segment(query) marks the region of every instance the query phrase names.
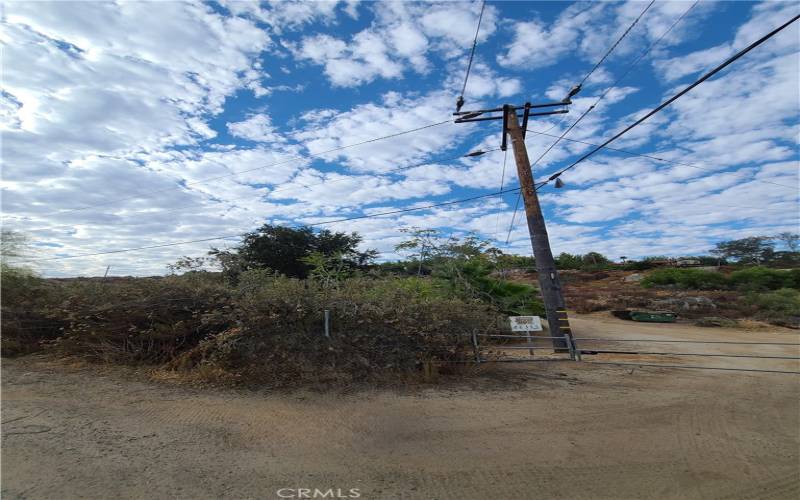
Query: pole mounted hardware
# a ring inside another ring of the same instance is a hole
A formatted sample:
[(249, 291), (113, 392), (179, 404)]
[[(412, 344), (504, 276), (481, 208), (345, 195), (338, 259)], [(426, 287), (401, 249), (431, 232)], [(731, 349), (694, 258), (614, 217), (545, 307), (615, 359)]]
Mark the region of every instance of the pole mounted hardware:
[[(469, 111), (456, 111), (452, 116), (456, 116), (455, 123), (501, 120), (503, 121), (503, 133), (501, 145), (501, 150), (506, 152), (507, 146), (508, 122), (509, 113), (513, 113), (518, 118), (522, 119), (521, 130), (524, 138), (526, 134), (528, 122), (530, 117), (543, 116), (568, 113), (568, 107), (571, 103), (570, 97), (573, 95), (571, 90), (569, 97), (561, 101), (555, 102), (536, 104), (526, 103), (518, 106), (506, 105), (500, 108), (484, 109)], [(532, 109), (554, 108), (557, 107), (564, 107), (560, 109), (550, 111), (532, 112)], [(518, 113), (521, 109), (522, 113)]]
[(466, 157), (475, 157), (480, 156), (486, 153), (486, 151), (481, 150), (477, 150), (472, 152), (471, 152), (464, 155)]

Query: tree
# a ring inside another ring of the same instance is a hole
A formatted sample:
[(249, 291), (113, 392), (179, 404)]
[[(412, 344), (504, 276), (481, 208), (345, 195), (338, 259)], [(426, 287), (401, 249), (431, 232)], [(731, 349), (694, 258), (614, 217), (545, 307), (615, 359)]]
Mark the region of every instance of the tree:
[(596, 266), (600, 266), (608, 264), (610, 262), (607, 257), (597, 252), (590, 252), (582, 256), (582, 259), (585, 266), (591, 265)]
[(573, 255), (565, 252), (560, 253), (555, 260), (558, 268), (564, 270), (576, 270), (580, 269), (583, 265), (582, 257), (578, 254)]
[(349, 269), (363, 267), (370, 263), (378, 255), (376, 250), (359, 251), (358, 246), (362, 240), (361, 236), (354, 232), (350, 234), (325, 230), (318, 232), (309, 227), (293, 228), (266, 224), (255, 231), (245, 234), (242, 243), (232, 251), (213, 249), (208, 253), (216, 258), (227, 275), (234, 277), (244, 270), (251, 269), (271, 269), (289, 277), (306, 278), (313, 267), (307, 259), (313, 254), (328, 257), (336, 255)]
[(166, 266), (170, 274), (176, 274), (180, 272), (198, 272), (205, 271), (205, 267), (209, 262), (210, 258), (206, 257), (197, 257), (183, 256), (174, 263)]
[(781, 232), (773, 238), (783, 243), (790, 252), (797, 252), (800, 248), (800, 234), (788, 232)]
[(31, 274), (31, 270), (26, 267), (18, 265), (13, 262), (16, 259), (27, 256), (29, 253), (28, 238), (23, 234), (14, 230), (3, 229), (0, 233), (0, 265), (2, 268), (2, 274), (8, 277), (13, 274), (16, 275), (27, 275)]
[(403, 241), (395, 246), (395, 251), (402, 252), (412, 250), (415, 252), (409, 253), (409, 257), (417, 261), (417, 274), (421, 276), (423, 263), (429, 260), (434, 252), (438, 249), (441, 244), (441, 238), (437, 230), (433, 229), (423, 229), (416, 227), (399, 229), (400, 231), (410, 235), (410, 239)]
[(761, 262), (769, 259), (774, 252), (774, 244), (771, 242), (772, 238), (763, 236), (755, 236), (741, 239), (719, 242), (711, 252), (713, 254), (723, 258), (729, 258), (739, 262), (752, 262), (757, 264)]

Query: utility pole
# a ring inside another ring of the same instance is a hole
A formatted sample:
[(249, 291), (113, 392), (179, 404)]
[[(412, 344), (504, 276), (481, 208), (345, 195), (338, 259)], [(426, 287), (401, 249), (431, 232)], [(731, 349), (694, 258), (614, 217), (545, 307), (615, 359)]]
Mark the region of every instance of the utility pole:
[[(528, 122), (530, 117), (568, 113), (568, 109), (559, 109), (551, 111), (532, 112), (532, 110), (552, 108), (563, 108), (571, 103), (571, 97), (575, 95), (580, 88), (575, 87), (563, 101), (536, 104), (526, 103), (521, 106), (505, 105), (501, 108), (462, 111), (458, 110), (454, 113), (456, 123), (499, 120), (503, 121), (503, 130), (501, 150), (505, 151), (507, 147), (507, 136), (511, 138), (526, 215), (536, 266), (541, 295), (544, 303), (551, 337), (559, 337), (551, 339), (557, 352), (568, 352), (568, 343), (562, 338), (567, 334), (571, 335), (569, 323), (557, 270), (554, 261), (544, 220), (534, 182), (530, 162), (524, 140)], [(522, 124), (519, 123), (517, 110), (522, 110)]]
[[(550, 246), (547, 230), (535, 187), (532, 171), (524, 139), (524, 133), (519, 123), (515, 107), (504, 106), (505, 123), (512, 142), (512, 146), (516, 164), (535, 261), (542, 298), (544, 303), (551, 337), (561, 337), (571, 333), (560, 281)], [(566, 350), (568, 346), (564, 340), (553, 338), (553, 344), (557, 351)]]

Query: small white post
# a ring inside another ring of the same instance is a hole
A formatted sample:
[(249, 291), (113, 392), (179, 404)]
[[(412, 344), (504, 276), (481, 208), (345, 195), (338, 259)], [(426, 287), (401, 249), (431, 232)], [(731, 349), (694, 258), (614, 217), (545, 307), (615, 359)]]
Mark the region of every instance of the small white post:
[(324, 310), (324, 333), (326, 338), (330, 338), (330, 311), (328, 310)]
[[(532, 331), (527, 331), (525, 332), (526, 336), (526, 340), (529, 346), (531, 346), (533, 341), (532, 339), (531, 332)], [(529, 353), (532, 357), (534, 354), (534, 349), (529, 349)]]

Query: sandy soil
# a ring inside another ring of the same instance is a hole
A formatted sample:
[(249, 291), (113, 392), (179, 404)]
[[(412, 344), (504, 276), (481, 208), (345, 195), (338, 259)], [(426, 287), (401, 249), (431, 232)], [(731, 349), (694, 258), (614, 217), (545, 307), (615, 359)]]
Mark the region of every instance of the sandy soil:
[[(273, 394), (194, 389), (144, 381), (118, 370), (72, 368), (36, 357), (3, 361), (2, 398), (2, 495), (4, 499), (33, 498), (278, 498), (280, 488), (359, 489), (362, 498), (487, 499), (526, 498), (636, 498), (763, 499), (800, 497), (800, 375), (674, 369), (621, 367), (568, 362), (497, 365), (494, 375), (456, 387), (330, 394), (311, 393)], [(576, 318), (573, 322), (578, 335), (725, 339), (739, 337), (771, 341), (797, 341), (798, 333), (774, 329), (750, 331), (623, 323), (603, 316)], [(704, 359), (690, 364), (715, 365)]]

